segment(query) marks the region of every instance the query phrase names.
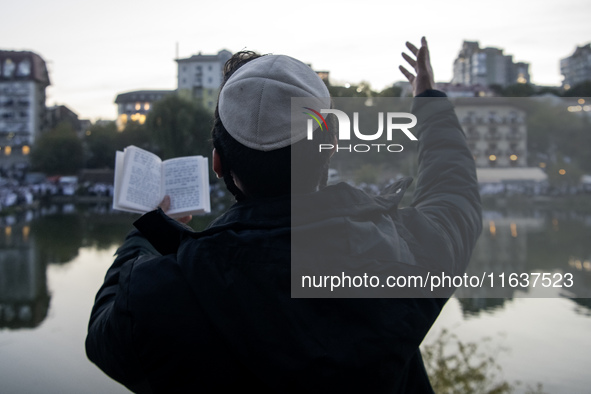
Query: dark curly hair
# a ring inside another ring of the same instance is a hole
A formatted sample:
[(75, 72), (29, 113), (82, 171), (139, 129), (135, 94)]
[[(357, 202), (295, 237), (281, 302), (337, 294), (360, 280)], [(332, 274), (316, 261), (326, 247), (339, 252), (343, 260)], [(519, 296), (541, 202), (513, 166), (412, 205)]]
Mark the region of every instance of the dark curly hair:
[[(326, 186), (329, 162), (331, 153), (326, 151), (318, 152), (319, 143), (333, 143), (335, 134), (315, 130), (313, 140), (302, 140), (290, 146), (270, 151), (260, 151), (244, 146), (232, 137), (225, 128), (219, 116), (219, 98), (215, 109), (212, 136), (213, 145), (220, 157), (223, 179), (227, 188), (235, 197), (238, 202), (247, 198), (269, 197), (283, 195), (291, 193), (300, 193), (313, 191), (320, 187)], [(253, 60), (264, 56), (251, 51), (242, 51), (233, 55), (225, 64), (223, 72), (223, 80), (220, 91), (234, 72), (247, 63)], [(326, 121), (331, 123), (328, 130), (336, 130), (336, 122), (329, 115)], [(237, 187), (234, 180), (234, 176), (238, 177), (243, 191)]]

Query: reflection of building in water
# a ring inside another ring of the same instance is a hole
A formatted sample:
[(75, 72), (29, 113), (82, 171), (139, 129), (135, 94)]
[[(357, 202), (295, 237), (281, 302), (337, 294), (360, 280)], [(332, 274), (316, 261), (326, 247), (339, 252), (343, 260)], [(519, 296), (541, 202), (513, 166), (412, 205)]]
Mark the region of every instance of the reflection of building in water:
[(469, 147), (475, 159), (477, 167), (525, 167), (527, 163), (527, 129), (525, 112), (512, 102), (507, 100), (496, 98), (482, 99), (456, 99), (456, 112), (467, 138)]
[(33, 238), (30, 233), (30, 227), (27, 223), (13, 224), (9, 217), (4, 219), (0, 227), (0, 328), (13, 328), (34, 327), (40, 324), (47, 315), (50, 297), (48, 293), (46, 278), (46, 265), (36, 256)]
[(591, 314), (591, 259), (589, 258), (584, 259), (579, 257), (571, 256), (568, 263), (569, 269), (565, 271), (573, 274), (572, 286), (568, 288), (563, 288), (561, 295), (570, 299), (577, 303), (579, 305), (587, 309), (587, 314)]
[[(544, 227), (544, 222), (543, 218), (506, 218), (491, 212), (484, 212), (483, 217), (484, 228), (472, 255), (471, 261), (466, 273), (470, 276), (474, 275), (480, 278), (485, 272), (487, 279), (482, 287), (476, 288), (458, 288), (455, 293), (456, 297), (467, 299), (461, 301), (463, 311), (476, 311), (502, 305), (502, 300), (493, 301), (481, 300), (485, 298), (496, 298), (509, 299), (514, 297), (516, 289), (508, 286), (508, 278), (511, 273), (520, 273), (525, 272), (527, 263), (527, 232), (534, 229), (538, 230)], [(505, 273), (505, 286), (501, 287), (499, 275)], [(488, 277), (492, 272), (494, 276), (494, 286), (490, 288), (490, 281)]]

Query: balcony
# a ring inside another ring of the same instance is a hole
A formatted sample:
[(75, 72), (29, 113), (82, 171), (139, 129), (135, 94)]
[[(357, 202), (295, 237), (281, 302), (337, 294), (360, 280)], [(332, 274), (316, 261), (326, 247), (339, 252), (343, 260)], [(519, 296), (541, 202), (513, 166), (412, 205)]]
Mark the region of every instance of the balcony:
[(485, 140), (490, 142), (491, 141), (497, 141), (501, 140), (501, 134), (497, 133), (490, 133), (490, 132), (485, 134)]
[(512, 133), (508, 133), (506, 138), (510, 141), (519, 141), (523, 139), (524, 135), (521, 133), (510, 132)]

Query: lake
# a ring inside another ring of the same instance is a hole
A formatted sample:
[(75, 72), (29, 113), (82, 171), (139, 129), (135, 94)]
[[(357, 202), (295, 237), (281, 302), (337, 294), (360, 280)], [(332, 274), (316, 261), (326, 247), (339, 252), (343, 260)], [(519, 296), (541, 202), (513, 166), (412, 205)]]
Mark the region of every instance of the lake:
[[(517, 392), (578, 393), (588, 392), (591, 382), (588, 367), (591, 363), (591, 241), (591, 215), (568, 211), (528, 207), (514, 208), (485, 209), (483, 233), (475, 250), (469, 272), (506, 272), (573, 273), (574, 285), (568, 288), (516, 288), (460, 289), (448, 303), (424, 342), (423, 350), (431, 378), (440, 390), (460, 390), (458, 384), (473, 388), (475, 392), (487, 392), (495, 388)], [(116, 248), (130, 229), (135, 216), (112, 212), (107, 205), (77, 206), (66, 204), (0, 217), (0, 393), (126, 393), (126, 389), (106, 376), (85, 357), (84, 344), (88, 319), (95, 295), (112, 260)], [(195, 229), (202, 228), (210, 219), (202, 218), (191, 223)]]

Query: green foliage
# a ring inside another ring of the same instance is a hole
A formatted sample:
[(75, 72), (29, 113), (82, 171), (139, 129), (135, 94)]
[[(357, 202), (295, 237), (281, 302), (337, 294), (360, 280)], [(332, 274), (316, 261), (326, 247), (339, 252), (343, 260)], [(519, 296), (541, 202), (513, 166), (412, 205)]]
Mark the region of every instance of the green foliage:
[(115, 154), (116, 150), (122, 150), (128, 146), (133, 145), (150, 150), (150, 140), (146, 126), (136, 122), (128, 122), (123, 131), (119, 132), (114, 121), (107, 123), (96, 123), (90, 127), (84, 140), (86, 147), (86, 168), (114, 168)]
[(31, 165), (33, 170), (43, 172), (49, 175), (74, 175), (83, 167), (84, 161), (84, 151), (82, 143), (71, 126), (68, 122), (62, 122), (53, 129), (39, 138), (36, 142), (31, 152)]
[[(434, 343), (427, 345), (423, 345), (421, 349), (425, 366), (434, 390), (438, 394), (456, 393), (469, 394), (500, 394), (513, 393), (516, 387), (521, 384), (520, 382), (510, 383), (501, 379), (501, 367), (496, 363), (495, 358), (502, 349), (490, 350), (490, 338), (484, 338), (478, 343), (463, 343), (455, 335), (444, 329)], [(543, 394), (542, 386), (539, 382), (535, 388), (526, 387), (526, 392), (532, 394), (536, 393)]]
[(564, 186), (574, 186), (578, 184), (583, 173), (577, 165), (571, 162), (565, 162), (561, 156), (556, 162), (549, 164), (546, 168), (546, 172), (548, 176), (548, 180), (551, 185), (559, 187)]
[(91, 126), (87, 132), (85, 139), (86, 149), (86, 168), (90, 168), (94, 169), (99, 168), (113, 168), (115, 157), (117, 130), (114, 121), (106, 124), (95, 124)]
[(391, 86), (389, 87), (384, 89), (376, 95), (379, 97), (400, 97), (402, 93), (402, 88), (397, 86)]
[(535, 88), (532, 84), (528, 84), (516, 83), (505, 87), (502, 91), (502, 95), (506, 97), (528, 97), (532, 96), (537, 93)]
[(191, 100), (174, 95), (170, 95), (155, 103), (149, 114), (146, 123), (149, 134), (158, 147), (158, 152), (163, 159), (183, 156), (196, 155), (210, 156), (212, 147), (210, 142), (212, 123), (212, 117), (211, 113)]
[(121, 150), (128, 146), (133, 145), (144, 149), (151, 150), (150, 134), (146, 125), (136, 122), (132, 121), (127, 123), (123, 131), (118, 133), (115, 139), (116, 150)]
[(591, 97), (591, 80), (587, 80), (570, 88), (569, 90), (565, 91), (563, 95), (566, 97)]
[[(589, 119), (581, 113), (572, 113), (568, 112), (565, 104), (553, 105), (543, 101), (528, 101), (529, 107), (527, 112), (528, 148), (530, 165), (537, 166), (541, 160), (549, 166), (559, 162), (565, 158), (565, 162), (572, 167), (577, 167), (583, 171), (591, 172), (591, 157), (586, 150), (591, 143), (591, 125)], [(578, 170), (569, 172), (574, 175)]]
[(374, 91), (371, 90), (371, 86), (366, 82), (362, 82), (356, 85), (340, 86), (334, 86), (332, 85), (328, 86), (329, 92), (332, 98), (333, 97), (372, 97), (376, 95)]

